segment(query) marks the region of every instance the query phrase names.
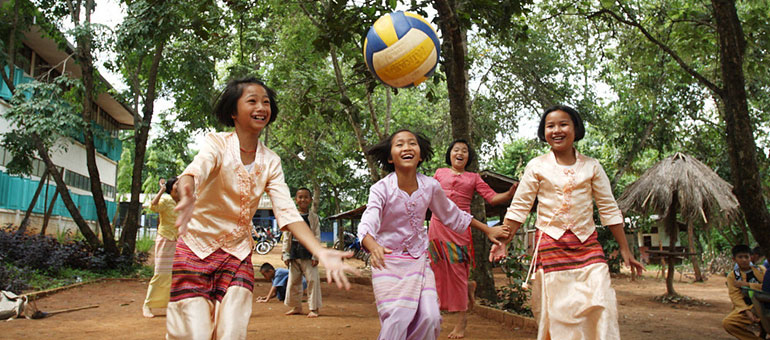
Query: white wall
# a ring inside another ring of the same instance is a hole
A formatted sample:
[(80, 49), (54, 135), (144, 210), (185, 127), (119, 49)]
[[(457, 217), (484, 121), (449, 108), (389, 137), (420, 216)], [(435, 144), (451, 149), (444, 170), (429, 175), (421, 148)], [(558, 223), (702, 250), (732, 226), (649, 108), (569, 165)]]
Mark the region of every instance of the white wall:
[[(54, 164), (87, 177), (90, 177), (88, 171), (86, 161), (86, 151), (84, 146), (78, 142), (67, 138), (62, 138), (56, 144), (51, 155)], [(97, 168), (99, 169), (100, 179), (102, 183), (116, 187), (117, 164), (118, 163), (96, 152), (96, 158)], [(9, 110), (9, 106), (4, 100), (0, 99), (0, 135), (10, 131), (11, 130), (10, 123), (4, 117), (5, 113)], [(74, 193), (84, 195), (91, 195), (90, 191), (83, 190), (73, 187), (68, 188)], [(29, 178), (40, 179), (36, 175)], [(0, 170), (6, 170), (1, 165)], [(62, 147), (66, 147), (66, 151)]]

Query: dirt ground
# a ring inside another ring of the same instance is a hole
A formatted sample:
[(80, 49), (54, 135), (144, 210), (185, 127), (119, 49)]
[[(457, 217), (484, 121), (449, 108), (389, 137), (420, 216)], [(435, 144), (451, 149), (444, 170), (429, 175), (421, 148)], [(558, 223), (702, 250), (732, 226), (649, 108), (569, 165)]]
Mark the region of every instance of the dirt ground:
[[(55, 315), (41, 320), (17, 320), (0, 323), (0, 339), (163, 339), (165, 332), (165, 318), (161, 316), (150, 319), (141, 317), (141, 307), (146, 291), (147, 280), (113, 280), (82, 286), (57, 293), (37, 301), (37, 307), (46, 311), (98, 304), (98, 308), (88, 309)], [(713, 276), (705, 283), (676, 282), (675, 287), (678, 292), (706, 304), (688, 306), (664, 304), (653, 301), (653, 297), (665, 293), (665, 282), (655, 278), (655, 273), (648, 273), (645, 278), (633, 282), (623, 275), (613, 278), (619, 305), (619, 320), (622, 338), (627, 340), (704, 339), (732, 339), (721, 327), (721, 320), (731, 309), (723, 277)], [(303, 316), (283, 316), (288, 307), (274, 300), (268, 303), (255, 303), (248, 328), (249, 339), (375, 339), (380, 329), (371, 285), (353, 284), (350, 291), (343, 291), (324, 283), (322, 287), (323, 305), (320, 319), (308, 319)], [(514, 331), (503, 328), (500, 324), (470, 313), (466, 339), (536, 339), (534, 332)], [(279, 250), (275, 249), (266, 256), (255, 255), (253, 259), (255, 266), (267, 261), (283, 267)], [(444, 315), (441, 338), (448, 336), (455, 321), (455, 314)], [(257, 280), (254, 296), (266, 294), (270, 287), (269, 282)], [(500, 285), (505, 281), (504, 275), (499, 273), (494, 276)], [(353, 264), (360, 266), (361, 261), (353, 260)]]

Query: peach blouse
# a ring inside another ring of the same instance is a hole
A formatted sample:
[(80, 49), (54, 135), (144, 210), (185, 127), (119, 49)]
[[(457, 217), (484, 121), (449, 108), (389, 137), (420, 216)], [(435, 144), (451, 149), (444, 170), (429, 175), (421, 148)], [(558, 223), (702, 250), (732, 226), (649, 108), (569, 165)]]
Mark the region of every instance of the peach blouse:
[(505, 218), (524, 223), (535, 199), (538, 199), (536, 227), (553, 238), (558, 240), (566, 231), (571, 230), (583, 243), (595, 230), (595, 223), (593, 217), (593, 201), (596, 202), (602, 225), (608, 226), (623, 223), (623, 216), (613, 196), (609, 180), (598, 160), (583, 155), (575, 150), (577, 162), (571, 166), (563, 166), (558, 164), (553, 153), (549, 152), (533, 159), (528, 163)]
[(199, 258), (203, 259), (219, 248), (243, 261), (251, 252), (253, 242), (251, 238), (252, 218), (256, 211), (261, 195), (266, 192), (270, 198), (278, 226), (283, 229), (287, 224), (303, 221), (292, 199), (285, 181), (279, 156), (259, 140), (253, 169), (247, 171), (241, 160), (238, 136), (233, 132), (208, 133), (199, 152), (180, 176), (189, 175), (193, 176), (195, 182), (196, 198), (192, 219), (188, 224), (188, 232), (180, 237)]

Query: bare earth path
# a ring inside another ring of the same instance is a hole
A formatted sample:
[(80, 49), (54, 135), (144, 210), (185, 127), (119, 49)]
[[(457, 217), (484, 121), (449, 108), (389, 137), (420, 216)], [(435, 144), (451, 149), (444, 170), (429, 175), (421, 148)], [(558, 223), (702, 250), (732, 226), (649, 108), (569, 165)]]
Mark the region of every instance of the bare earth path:
[[(98, 304), (97, 308), (55, 315), (44, 320), (17, 320), (0, 323), (0, 339), (163, 339), (165, 332), (165, 318), (161, 316), (150, 319), (143, 318), (140, 311), (146, 290), (146, 281), (138, 280), (104, 281), (71, 289), (41, 299), (36, 303), (39, 309), (46, 311)], [(698, 339), (732, 339), (721, 329), (721, 319), (729, 312), (731, 305), (727, 297), (724, 278), (713, 276), (705, 283), (676, 283), (675, 287), (680, 293), (705, 301), (710, 305), (693, 307), (674, 307), (652, 301), (652, 297), (665, 292), (665, 283), (650, 277), (633, 283), (624, 277), (614, 278), (613, 283), (618, 295), (621, 334), (623, 339), (633, 340)], [(269, 303), (255, 303), (248, 329), (249, 339), (376, 339), (380, 327), (370, 285), (353, 284), (350, 291), (339, 290), (324, 283), (322, 287), (323, 305), (320, 319), (308, 319), (303, 316), (283, 316), (288, 307), (274, 300)], [(537, 334), (506, 330), (497, 323), (470, 313), (467, 339), (535, 339)], [(278, 251), (274, 250), (270, 255), (253, 257), (256, 266), (265, 261), (282, 266)], [(445, 338), (455, 323), (454, 315), (445, 315), (440, 338)], [(254, 296), (266, 293), (271, 285), (265, 281), (257, 281)], [(495, 276), (502, 283), (502, 273)]]

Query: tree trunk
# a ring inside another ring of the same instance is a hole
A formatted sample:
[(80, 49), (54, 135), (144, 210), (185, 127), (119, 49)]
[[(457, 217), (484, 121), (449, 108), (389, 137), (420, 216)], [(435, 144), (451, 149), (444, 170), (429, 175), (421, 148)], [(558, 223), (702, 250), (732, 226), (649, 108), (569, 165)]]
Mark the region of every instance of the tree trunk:
[(40, 235), (45, 235), (49, 221), (57, 199), (59, 195), (58, 189), (54, 194), (54, 195), (46, 211), (44, 218), (43, 225), (42, 224)]
[[(96, 162), (96, 151), (94, 145), (94, 138), (90, 123), (95, 121), (98, 114), (95, 110), (95, 100), (96, 86), (94, 76), (94, 71), (92, 51), (92, 38), (90, 34), (84, 34), (77, 37), (76, 59), (81, 68), (84, 93), (82, 100), (83, 118), (87, 125), (83, 132), (86, 151), (86, 162), (90, 180), (90, 186), (98, 222), (102, 234), (102, 238), (105, 251), (110, 254), (118, 255), (118, 250), (107, 212), (107, 209), (102, 190), (99, 172)], [(89, 25), (94, 6), (94, 0), (85, 0), (85, 20), (80, 24)], [(80, 18), (71, 12), (74, 22), (78, 23)]]
[(733, 0), (712, 0), (719, 42), (721, 73), (723, 85), (723, 90), (720, 96), (725, 104), (725, 117), (727, 142), (734, 187), (734, 192), (744, 213), (747, 222), (755, 239), (767, 257), (770, 257), (770, 233), (767, 232), (770, 225), (770, 215), (763, 195), (756, 152), (757, 148), (753, 134), (753, 127), (749, 116), (744, 73), (742, 64), (746, 44), (739, 17)]
[[(678, 233), (678, 229), (676, 217), (679, 205), (678, 202), (678, 195), (675, 190), (672, 194), (673, 197), (671, 205), (665, 219), (665, 225), (666, 231), (669, 235), (669, 252), (674, 253), (676, 250), (676, 242)], [(677, 295), (673, 285), (674, 281), (675, 267), (675, 256), (670, 256), (667, 258), (668, 262), (668, 271), (666, 279), (667, 296), (673, 296)]]
[(340, 92), (340, 101), (344, 108), (344, 110), (353, 129), (360, 149), (363, 154), (367, 164), (372, 182), (376, 182), (381, 178), (379, 170), (374, 159), (367, 154), (367, 144), (362, 131), (360, 114), (358, 109), (352, 102), (347, 95), (346, 88), (343, 81), (341, 70), (339, 66), (338, 60), (335, 47), (332, 45), (330, 53), (335, 74), (336, 83)]
[(64, 203), (75, 223), (78, 227), (91, 249), (95, 250), (99, 248), (101, 244), (98, 238), (90, 228), (80, 213), (78, 208), (72, 199), (60, 172), (49, 156), (46, 149), (41, 140), (36, 134), (33, 134), (34, 141), (39, 155), (45, 163), (51, 176), (53, 177), (56, 184), (57, 190), (61, 196)]
[(135, 120), (135, 131), (134, 135), (135, 147), (134, 162), (132, 172), (131, 196), (125, 221), (122, 225), (122, 231), (120, 237), (120, 246), (123, 254), (129, 256), (133, 256), (135, 249), (139, 217), (141, 206), (140, 197), (142, 181), (142, 174), (145, 161), (146, 147), (154, 109), (154, 101), (156, 97), (156, 88), (157, 76), (166, 41), (162, 41), (156, 45), (152, 62), (147, 81), (148, 86), (144, 100), (142, 118)]
[[(439, 0), (433, 3), (439, 15), (439, 26), (444, 38), (442, 44), (442, 53), (447, 81), (448, 96), (450, 103), (450, 118), (452, 126), (452, 138), (473, 141), (471, 134), (470, 105), (468, 82), (469, 78), (466, 65), (467, 45), (466, 31), (462, 26), (456, 14), (460, 8), (459, 1), (453, 0)], [(481, 232), (473, 230), (472, 237), (475, 251), (474, 258), (477, 267), (472, 270), (470, 278), (477, 282), (476, 295), (491, 301), (498, 301), (491, 269), (491, 265), (487, 260), (490, 247), (487, 237)], [(474, 195), (471, 207), (471, 212), (477, 220), (486, 221), (483, 201), (478, 195)], [(476, 159), (468, 165), (468, 170), (473, 171), (478, 169), (478, 163)]]
[(45, 183), (45, 179), (48, 177), (48, 173), (47, 168), (44, 173), (43, 177), (41, 177), (39, 183), (31, 201), (27, 209), (18, 229), (17, 230), (17, 234), (23, 234), (26, 230), (27, 226), (29, 222), (29, 218), (37, 202), (39, 196)]
[[(692, 253), (696, 253), (694, 230), (693, 223), (691, 222), (687, 224), (688, 238), (688, 252)], [(695, 282), (702, 282), (704, 281), (701, 273), (699, 261), (699, 255), (692, 255), (691, 260), (693, 267), (695, 278)]]

